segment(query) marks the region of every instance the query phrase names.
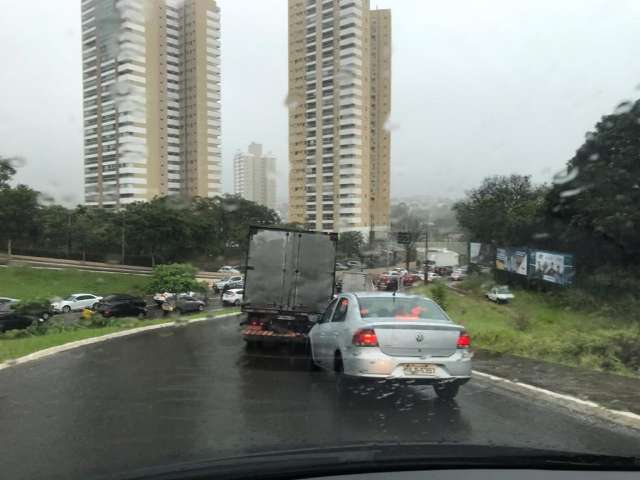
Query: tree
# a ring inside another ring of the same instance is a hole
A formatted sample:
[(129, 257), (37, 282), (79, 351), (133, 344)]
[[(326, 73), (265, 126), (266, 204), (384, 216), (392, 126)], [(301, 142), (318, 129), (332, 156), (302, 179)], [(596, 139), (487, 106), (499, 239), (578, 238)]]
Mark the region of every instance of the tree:
[(361, 250), (364, 244), (364, 237), (361, 232), (353, 231), (351, 232), (344, 232), (339, 234), (337, 246), (337, 251), (347, 257), (361, 257)]
[(202, 291), (206, 289), (206, 284), (199, 282), (196, 278), (197, 269), (190, 264), (184, 264), (174, 263), (176, 264), (159, 265), (154, 267), (151, 280), (148, 285), (147, 289), (149, 293), (164, 292), (168, 292), (176, 294), (192, 291)]
[(25, 185), (20, 185), (13, 187), (6, 185), (0, 188), (0, 237), (6, 242), (8, 255), (12, 255), (12, 245), (17, 239), (27, 238), (35, 233), (37, 213), (39, 208), (38, 201), (38, 193)]
[(456, 203), (453, 208), (460, 225), (468, 231), (473, 240), (485, 243), (493, 243), (506, 246), (513, 245), (527, 245), (539, 229), (542, 222), (547, 186), (533, 186), (529, 176), (513, 175), (510, 176), (494, 176), (485, 178), (480, 187), (467, 192), (466, 198)]
[(16, 173), (15, 169), (12, 165), (10, 160), (5, 158), (0, 157), (0, 188), (4, 188), (9, 187), (9, 182), (13, 177)]
[(619, 106), (616, 114), (604, 116), (596, 126), (595, 131), (587, 134), (585, 142), (568, 162), (566, 175), (558, 177), (547, 197), (546, 214), (550, 229), (560, 245), (576, 251), (582, 266), (598, 267), (605, 264), (622, 265), (640, 265), (640, 154), (640, 101), (633, 104), (627, 102)]
[(125, 218), (127, 244), (136, 252), (150, 254), (152, 266), (155, 266), (159, 257), (163, 261), (169, 261), (182, 256), (186, 245), (190, 244), (189, 237), (188, 221), (189, 209), (175, 206), (168, 197), (160, 197), (147, 202), (138, 202), (127, 205), (124, 212)]

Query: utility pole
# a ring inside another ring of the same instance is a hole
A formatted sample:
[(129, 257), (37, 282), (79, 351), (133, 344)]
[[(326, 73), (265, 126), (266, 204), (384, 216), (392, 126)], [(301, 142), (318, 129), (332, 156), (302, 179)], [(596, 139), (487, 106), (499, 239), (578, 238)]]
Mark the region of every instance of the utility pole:
[(428, 279), (428, 260), (429, 238), (429, 231), (428, 222), (427, 225), (425, 229), (425, 252), (424, 273), (424, 282), (426, 283)]
[(121, 264), (124, 265), (125, 263), (125, 214), (124, 209), (121, 213), (121, 220), (122, 218), (121, 227)]

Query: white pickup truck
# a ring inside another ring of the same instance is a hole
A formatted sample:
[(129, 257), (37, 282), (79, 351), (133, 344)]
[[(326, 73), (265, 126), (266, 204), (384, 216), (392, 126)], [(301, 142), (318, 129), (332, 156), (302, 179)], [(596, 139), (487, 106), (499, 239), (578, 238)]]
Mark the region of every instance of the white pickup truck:
[(507, 286), (496, 286), (486, 293), (486, 297), (490, 300), (500, 304), (507, 303), (515, 297), (510, 291)]

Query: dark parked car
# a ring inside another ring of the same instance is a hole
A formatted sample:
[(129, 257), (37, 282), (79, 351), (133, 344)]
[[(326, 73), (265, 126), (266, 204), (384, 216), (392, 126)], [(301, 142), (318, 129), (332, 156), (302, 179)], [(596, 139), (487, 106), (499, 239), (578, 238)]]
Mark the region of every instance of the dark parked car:
[(130, 316), (146, 316), (147, 312), (146, 303), (142, 298), (124, 294), (114, 294), (106, 297), (98, 303), (97, 310), (103, 317)]
[(194, 297), (194, 296), (182, 294), (178, 296), (177, 301), (175, 298), (169, 299), (162, 304), (162, 309), (166, 312), (176, 311), (181, 314), (182, 313), (198, 311), (203, 311), (205, 308), (205, 302)]
[(10, 330), (17, 329), (24, 329), (28, 327), (33, 324), (36, 324), (43, 321), (41, 318), (35, 315), (26, 314), (11, 312), (12, 313), (7, 313), (0, 316), (0, 333)]

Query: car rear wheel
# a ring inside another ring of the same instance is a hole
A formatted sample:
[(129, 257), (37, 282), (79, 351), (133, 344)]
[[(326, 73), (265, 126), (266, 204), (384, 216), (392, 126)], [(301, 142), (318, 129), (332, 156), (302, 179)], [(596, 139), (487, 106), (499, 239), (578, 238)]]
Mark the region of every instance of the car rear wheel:
[(41, 318), (45, 321), (46, 321), (50, 318), (51, 314), (48, 312), (43, 312), (41, 316)]
[(71, 311), (71, 307), (67, 305), (65, 305), (64, 307), (63, 305), (62, 312), (67, 313), (69, 313)]
[(91, 308), (91, 309), (95, 311), (95, 309), (96, 311), (98, 307), (98, 303), (94, 303)]
[(240, 300), (236, 300), (234, 303), (234, 306), (240, 306), (241, 303)]
[(198, 305), (197, 310), (200, 312), (204, 311), (204, 305), (200, 305), (202, 304)]
[(146, 311), (140, 311), (137, 316), (138, 319), (142, 319), (146, 318), (147, 314)]
[(458, 393), (460, 387), (458, 384), (448, 383), (449, 384), (434, 385), (434, 389), (436, 394), (440, 399), (445, 400), (451, 400), (455, 398)]

